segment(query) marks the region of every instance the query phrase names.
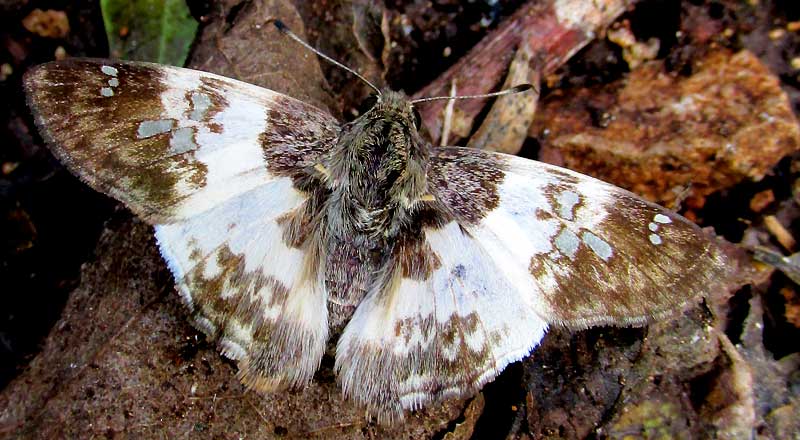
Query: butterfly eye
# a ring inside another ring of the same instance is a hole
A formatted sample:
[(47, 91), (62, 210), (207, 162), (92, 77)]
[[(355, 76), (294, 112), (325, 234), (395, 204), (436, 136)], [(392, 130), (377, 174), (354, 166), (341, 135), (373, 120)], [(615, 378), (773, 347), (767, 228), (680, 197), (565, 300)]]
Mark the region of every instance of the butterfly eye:
[(358, 108), (359, 115), (363, 115), (376, 105), (378, 98), (376, 94), (370, 95), (362, 101)]
[(415, 128), (419, 129), (421, 125), (422, 120), (421, 115), (417, 109), (416, 108), (412, 108), (413, 115), (414, 119), (414, 124)]

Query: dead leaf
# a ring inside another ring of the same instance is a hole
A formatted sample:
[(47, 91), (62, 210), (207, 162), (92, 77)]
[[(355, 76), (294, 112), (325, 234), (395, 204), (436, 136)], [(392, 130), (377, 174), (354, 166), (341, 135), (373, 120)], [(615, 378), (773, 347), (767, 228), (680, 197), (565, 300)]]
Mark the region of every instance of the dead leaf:
[(70, 30), (69, 22), (65, 11), (49, 10), (44, 11), (37, 8), (22, 20), (23, 27), (30, 32), (46, 38), (64, 38), (69, 34)]

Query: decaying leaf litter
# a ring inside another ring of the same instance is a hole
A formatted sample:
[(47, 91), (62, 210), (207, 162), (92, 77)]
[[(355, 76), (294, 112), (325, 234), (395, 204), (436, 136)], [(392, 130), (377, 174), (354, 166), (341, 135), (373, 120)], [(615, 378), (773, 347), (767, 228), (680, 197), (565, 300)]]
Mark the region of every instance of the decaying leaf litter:
[[(642, 30), (656, 5), (641, 2), (636, 5), (601, 3), (617, 14), (600, 23), (587, 47), (567, 65), (547, 67), (547, 56), (529, 55), (532, 78), (540, 77), (541, 99), (528, 135), (520, 145), (522, 155), (543, 154), (586, 172), (608, 170), (600, 176), (680, 206), (703, 224), (714, 225), (729, 241), (769, 247), (780, 254), (790, 255), (761, 223), (770, 214), (791, 234), (797, 211), (791, 196), (797, 135), (790, 111), (796, 112), (796, 72), (791, 69), (792, 54), (797, 55), (796, 13), (788, 4), (661, 4), (662, 16), (674, 17), (673, 28), (654, 37)], [(795, 353), (777, 334), (794, 331), (780, 310), (791, 314), (794, 285), (763, 268), (754, 269), (742, 255), (742, 283), (752, 287), (723, 293), (677, 322), (630, 330), (599, 329), (572, 335), (554, 331), (532, 358), (513, 368), (483, 392), (487, 403), (478, 417), (457, 404), (421, 414), (401, 429), (414, 436), (487, 435), (586, 437), (592, 433), (613, 437), (639, 433), (733, 436), (753, 428), (768, 439), (795, 432), (796, 398), (790, 392)], [(353, 409), (341, 407), (333, 376), (322, 370), (315, 388), (285, 396), (262, 397), (243, 393), (230, 367), (187, 326), (146, 228), (123, 212), (115, 213), (41, 353), (7, 387), (1, 398), (3, 431), (30, 436), (186, 432), (226, 435), (301, 436), (305, 433), (359, 437), (375, 431)], [(298, 11), (286, 3), (227, 2), (210, 9), (189, 61), (194, 66), (258, 83), (326, 107), (347, 117), (365, 92), (339, 72), (278, 47), (268, 61), (255, 59), (250, 48), (278, 46), (258, 25), (265, 14), (279, 15), (323, 49), (374, 77), (395, 79), (402, 71), (422, 71), (428, 63), (413, 56), (424, 41), (463, 66), (482, 66), (478, 50), (491, 42), (514, 17), (536, 17), (539, 30), (546, 29), (550, 3), (508, 5), (491, 25), (499, 29), (482, 37), (475, 53), (452, 47), (449, 57), (437, 33), (473, 31), (451, 7), (425, 14), (415, 4), (395, 5), (381, 12), (344, 4), (302, 4)], [(755, 142), (736, 143), (734, 153), (704, 145), (688, 154), (679, 129), (658, 131), (664, 123), (708, 130), (709, 135), (756, 131)], [(638, 42), (661, 41), (656, 58), (633, 68), (603, 28), (631, 29)], [(714, 99), (698, 108), (717, 110), (698, 121), (675, 110), (683, 102), (671, 93), (694, 83)], [(521, 52), (514, 41), (504, 50), (491, 51), (481, 75), (465, 73), (466, 78), (489, 76), (489, 90), (502, 83), (509, 62)], [(458, 105), (451, 138), (456, 143), (458, 132), (478, 131), (481, 122), (497, 120), (479, 103), (477, 110)], [(578, 50), (552, 33), (530, 37), (528, 48), (562, 48), (564, 60)], [(725, 70), (728, 65), (753, 73), (730, 89), (723, 80), (702, 82), (704, 75)], [(638, 122), (641, 132), (630, 133), (643, 142), (630, 149), (613, 149), (619, 138), (602, 136)], [(448, 93), (454, 82), (459, 93), (470, 93), (460, 76), (438, 71), (426, 75)], [(750, 196), (770, 188), (778, 200), (759, 212), (749, 211)], [(423, 113), (430, 132), (435, 134), (439, 109)], [(771, 114), (754, 116), (739, 108), (762, 103)], [(35, 154), (6, 176), (13, 181), (36, 158)], [(24, 55), (12, 65), (19, 73), (30, 60)], [(376, 21), (379, 31), (353, 33)], [(759, 154), (761, 144), (773, 147), (771, 154)], [(36, 215), (29, 215), (31, 225), (42, 225)], [(733, 98), (727, 108), (718, 96)], [(36, 62), (53, 58), (54, 49)], [(401, 430), (380, 435), (403, 436)], [(614, 181), (614, 172), (629, 180)], [(19, 21), (30, 10), (18, 11)]]

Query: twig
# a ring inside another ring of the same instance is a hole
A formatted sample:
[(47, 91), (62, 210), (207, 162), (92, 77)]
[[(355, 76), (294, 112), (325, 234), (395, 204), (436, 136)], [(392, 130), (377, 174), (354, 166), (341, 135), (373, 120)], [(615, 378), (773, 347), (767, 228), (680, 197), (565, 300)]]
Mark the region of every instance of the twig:
[(796, 241), (790, 232), (779, 222), (775, 216), (769, 215), (764, 217), (764, 224), (766, 228), (786, 250), (793, 252), (796, 246)]
[[(635, 0), (548, 0), (540, 2), (529, 2), (522, 6), (496, 30), (492, 32), (454, 65), (430, 84), (415, 94), (414, 98), (446, 95), (452, 83), (457, 82), (460, 94), (469, 95), (485, 94), (496, 89), (501, 82), (515, 51), (525, 34), (532, 53), (532, 59), (541, 59), (542, 78), (554, 71), (580, 49), (592, 40), (630, 6)], [(443, 129), (441, 115), (446, 102), (432, 102), (419, 108), (423, 120), (434, 144), (438, 144)], [(485, 103), (478, 100), (459, 102), (459, 116), (472, 121), (479, 114)]]

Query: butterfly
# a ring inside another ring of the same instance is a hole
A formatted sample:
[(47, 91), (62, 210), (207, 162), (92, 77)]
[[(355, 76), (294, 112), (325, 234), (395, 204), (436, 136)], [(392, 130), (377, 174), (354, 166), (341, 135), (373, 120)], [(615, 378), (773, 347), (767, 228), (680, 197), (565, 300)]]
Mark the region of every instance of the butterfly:
[(351, 122), (341, 123), (326, 112), (283, 94), (211, 73), (147, 63), (91, 59), (71, 59), (39, 65), (28, 72), (23, 82), (37, 126), (54, 154), (89, 186), (123, 202), (137, 215), (154, 226), (158, 245), (196, 327), (216, 343), (222, 354), (238, 363), (240, 380), (247, 386), (265, 393), (308, 384), (329, 347), (335, 346), (335, 370), (344, 393), (384, 424), (402, 420), (404, 413), (442, 400), (472, 396), (510, 364), (529, 355), (552, 325), (578, 329), (601, 325), (641, 325), (679, 310), (725, 277), (729, 266), (723, 252), (693, 222), (620, 188), (569, 170), (514, 156), (456, 147), (434, 147), (420, 135), (413, 102), (401, 92), (378, 90), (373, 107)]

